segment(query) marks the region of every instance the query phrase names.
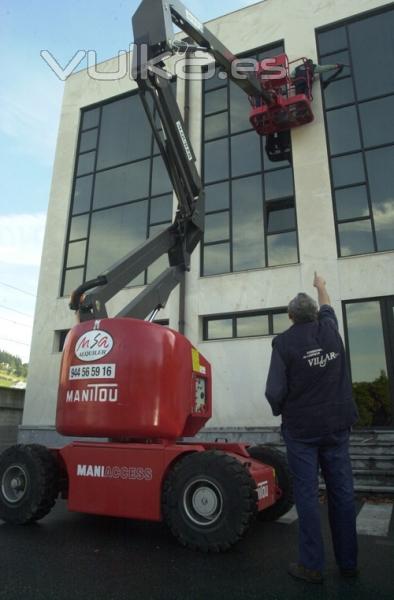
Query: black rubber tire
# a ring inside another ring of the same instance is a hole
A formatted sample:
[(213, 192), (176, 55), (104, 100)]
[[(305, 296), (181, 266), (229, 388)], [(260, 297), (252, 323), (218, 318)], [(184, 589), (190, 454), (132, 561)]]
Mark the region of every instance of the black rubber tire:
[[(56, 459), (46, 447), (35, 444), (30, 445), (15, 445), (5, 450), (0, 457), (0, 519), (13, 524), (27, 524), (41, 519), (48, 514), (54, 505), (59, 492), (59, 475)], [(16, 489), (16, 485), (20, 485), (20, 489)]]
[[(256, 484), (246, 468), (233, 457), (221, 451), (209, 450), (190, 454), (182, 458), (173, 466), (166, 479), (163, 487), (162, 506), (164, 520), (180, 543), (193, 549), (208, 552), (219, 552), (227, 550), (244, 535), (257, 511), (257, 499)], [(212, 507), (211, 515), (206, 516), (199, 513), (200, 509), (205, 511), (207, 505)]]
[(275, 504), (258, 513), (258, 520), (263, 521), (273, 521), (279, 518), (288, 512), (294, 504), (293, 495), (293, 488), (291, 475), (288, 467), (286, 455), (280, 451), (263, 445), (258, 445), (247, 448), (251, 457), (261, 462), (271, 466), (275, 469), (277, 486), (281, 489), (282, 494)]

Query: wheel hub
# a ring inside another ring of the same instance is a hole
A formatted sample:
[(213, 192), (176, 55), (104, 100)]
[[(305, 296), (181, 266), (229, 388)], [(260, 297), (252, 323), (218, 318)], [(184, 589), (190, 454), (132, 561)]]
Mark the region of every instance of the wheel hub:
[(192, 500), (193, 507), (198, 514), (207, 518), (213, 515), (217, 509), (218, 503), (218, 498), (214, 491), (207, 487), (201, 487), (194, 492)]
[(211, 525), (218, 520), (222, 513), (223, 507), (223, 500), (221, 492), (218, 486), (211, 481), (203, 479), (198, 479), (189, 484), (185, 490), (183, 497), (183, 504), (185, 512), (191, 521), (198, 525), (203, 526)]
[(20, 465), (11, 465), (4, 473), (1, 482), (1, 491), (4, 498), (8, 503), (14, 504), (20, 501), (26, 493), (28, 481), (28, 476), (24, 468)]

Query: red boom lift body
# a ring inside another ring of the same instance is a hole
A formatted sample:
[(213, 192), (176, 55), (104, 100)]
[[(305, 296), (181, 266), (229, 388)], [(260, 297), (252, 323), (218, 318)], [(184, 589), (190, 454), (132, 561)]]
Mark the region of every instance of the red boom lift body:
[[(76, 442), (60, 450), (60, 455), (68, 472), (68, 510), (73, 511), (145, 520), (161, 521), (163, 517), (162, 506), (162, 491), (167, 474), (181, 457), (191, 453), (200, 453), (210, 450), (221, 450), (234, 459), (248, 471), (256, 485), (257, 495), (257, 511), (264, 510), (275, 503), (277, 499), (274, 471), (272, 467), (250, 458), (245, 445), (238, 444), (202, 443), (198, 444), (152, 443), (129, 443), (125, 444)], [(209, 497), (202, 497), (201, 506), (211, 501)]]
[[(182, 334), (151, 322), (189, 268), (190, 255), (202, 237), (204, 221), (204, 194), (184, 121), (175, 100), (161, 59), (180, 50), (188, 52), (207, 51), (252, 100), (255, 106), (251, 119), (263, 133), (272, 128), (279, 111), (285, 110), (288, 126), (293, 118), (301, 125), (301, 110), (307, 99), (296, 96), (281, 100), (281, 93), (289, 83), (287, 59), (283, 56), (276, 64), (287, 68), (281, 81), (271, 84), (262, 83), (260, 71), (236, 77), (232, 68), (235, 58), (179, 1), (143, 0), (133, 18), (135, 49), (133, 57), (133, 75), (138, 84), (142, 101), (178, 200), (178, 209), (172, 225), (143, 244), (98, 277), (79, 286), (72, 295), (70, 307), (77, 312), (79, 323), (70, 330), (65, 342), (60, 377), (56, 422), (57, 431), (63, 435), (96, 440), (75, 441), (61, 449), (49, 449), (35, 444), (10, 447), (0, 458), (0, 518), (13, 523), (26, 523), (40, 519), (48, 513), (60, 492), (67, 500), (69, 510), (140, 519), (165, 520), (181, 543), (197, 549), (218, 551), (227, 549), (243, 535), (255, 514), (266, 520), (276, 519), (292, 507), (291, 481), (283, 455), (269, 447), (219, 442), (186, 441), (196, 435), (212, 414), (211, 369), (209, 363)], [(108, 317), (105, 303), (164, 253), (168, 255), (169, 267), (113, 318)], [(179, 42), (172, 31), (173, 22), (189, 36), (187, 41)]]
[(73, 328), (67, 336), (63, 353), (57, 409), (56, 430), (63, 435), (83, 437), (109, 437), (119, 442), (75, 442), (59, 451), (68, 479), (68, 506), (70, 510), (140, 519), (161, 520), (161, 491), (168, 472), (182, 455), (210, 450), (221, 450), (247, 468), (256, 485), (258, 511), (275, 504), (278, 494), (273, 467), (251, 459), (246, 445), (222, 443), (187, 443), (175, 441), (181, 438), (195, 436), (212, 414), (211, 371), (209, 363), (183, 335), (162, 326), (141, 320), (120, 318), (95, 321), (81, 323)]

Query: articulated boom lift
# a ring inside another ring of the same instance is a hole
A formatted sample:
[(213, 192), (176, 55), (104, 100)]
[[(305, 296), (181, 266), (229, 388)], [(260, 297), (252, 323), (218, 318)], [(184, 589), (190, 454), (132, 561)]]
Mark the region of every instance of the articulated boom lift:
[[(138, 84), (142, 101), (178, 200), (178, 208), (174, 222), (169, 228), (147, 241), (98, 277), (79, 286), (72, 295), (70, 307), (77, 312), (79, 319), (66, 338), (61, 369), (56, 424), (58, 433), (79, 438), (98, 438), (102, 441), (75, 441), (62, 448), (50, 449), (35, 444), (10, 447), (0, 458), (0, 518), (13, 523), (26, 523), (40, 519), (48, 513), (60, 491), (68, 501), (68, 508), (73, 511), (152, 520), (165, 520), (181, 543), (197, 549), (217, 551), (226, 550), (244, 535), (255, 513), (265, 520), (276, 519), (292, 507), (291, 484), (286, 464), (281, 454), (267, 447), (225, 443), (186, 442), (182, 439), (195, 436), (212, 415), (210, 364), (182, 334), (152, 322), (157, 311), (164, 306), (170, 294), (189, 268), (190, 255), (202, 237), (204, 214), (204, 194), (187, 131), (164, 70), (164, 58), (182, 49), (188, 53), (204, 50), (212, 54), (215, 60), (257, 105), (276, 105), (272, 90), (262, 85), (258, 72), (234, 76), (234, 56), (179, 1), (143, 0), (133, 18), (134, 40), (137, 47), (133, 59), (133, 74)], [(166, 252), (170, 266), (112, 319), (107, 316), (106, 302)], [(182, 42), (174, 36), (173, 23), (190, 37)]]

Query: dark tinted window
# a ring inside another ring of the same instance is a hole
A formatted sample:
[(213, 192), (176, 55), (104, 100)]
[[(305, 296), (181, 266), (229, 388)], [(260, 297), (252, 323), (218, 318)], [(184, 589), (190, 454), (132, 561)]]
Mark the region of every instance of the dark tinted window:
[(277, 334), (287, 329), (290, 325), (286, 309), (275, 309), (277, 310), (261, 311), (250, 313), (236, 313), (203, 317), (203, 336), (204, 340), (226, 339), (235, 338), (264, 336)]
[(151, 147), (151, 136), (146, 116), (138, 95), (132, 96), (103, 106), (100, 133), (97, 168), (102, 169), (118, 164), (130, 162), (150, 155)]
[(78, 241), (74, 242), (71, 242), (68, 247), (67, 268), (80, 266), (84, 264), (85, 260), (86, 245), (86, 241)]
[(269, 233), (272, 233), (288, 229), (295, 229), (295, 208), (284, 208), (286, 209), (272, 210), (267, 211), (267, 228)]
[(222, 183), (211, 185), (206, 186), (205, 191), (205, 208), (206, 212), (209, 212), (222, 209), (229, 209), (229, 182), (224, 182), (226, 183)]
[(394, 94), (388, 97), (363, 103), (359, 105), (361, 124), (361, 130), (365, 147), (369, 147), (382, 145), (393, 142), (394, 137)]
[(217, 141), (211, 142), (205, 144), (205, 168), (204, 166), (205, 180), (207, 183), (224, 179), (227, 179), (229, 175), (228, 139), (226, 138)]
[(142, 243), (147, 237), (146, 229), (148, 201), (141, 201), (125, 206), (100, 211), (93, 213), (90, 234), (87, 279), (93, 278), (102, 271), (108, 268), (115, 262)]
[(206, 242), (211, 242), (221, 240), (229, 240), (229, 216), (228, 212), (224, 213), (217, 213), (206, 215), (205, 220), (205, 227), (204, 234)]
[[(339, 255), (344, 256), (394, 249), (394, 142), (394, 11), (392, 7), (382, 12), (353, 20), (343, 25), (318, 33), (319, 63), (342, 63), (347, 65), (335, 81), (323, 89), (323, 93), (331, 169), (331, 176), (337, 228)], [(321, 78), (327, 80), (329, 73)]]
[(75, 290), (79, 285), (83, 283), (84, 279), (84, 268), (78, 268), (76, 269), (68, 269), (65, 273), (64, 282), (63, 295), (67, 296), (71, 294), (73, 290)]
[(67, 335), (69, 331), (70, 330), (57, 330), (59, 331), (55, 331), (55, 347), (58, 352), (62, 352)]
[(385, 426), (393, 425), (393, 393), (394, 387), (392, 361), (394, 342), (393, 329), (394, 321), (393, 317), (394, 297), (345, 303), (345, 322), (353, 388), (353, 395), (358, 406), (359, 414), (358, 425), (362, 427)]
[(227, 87), (206, 93), (205, 97), (205, 101), (204, 103), (205, 111), (205, 115), (227, 109)]
[(168, 194), (164, 196), (159, 196), (151, 199), (150, 216), (150, 222), (153, 224), (158, 223), (165, 222), (169, 220), (172, 214), (173, 197), (172, 194)]
[(166, 193), (171, 191), (172, 187), (171, 182), (161, 156), (159, 156), (153, 159), (151, 191), (151, 195), (158, 195)]
[(73, 214), (75, 214), (89, 211), (90, 209), (92, 187), (93, 179), (93, 175), (88, 176), (80, 177), (76, 179), (75, 185), (73, 205)]
[(394, 54), (393, 49), (394, 11), (390, 10), (352, 23), (348, 27), (353, 67), (353, 73), (357, 95), (359, 101), (378, 96), (394, 93)]
[(268, 236), (267, 240), (268, 258), (268, 262), (270, 266), (275, 266), (283, 264), (290, 264), (298, 262), (297, 242), (296, 233), (294, 232), (287, 233), (277, 234)]
[[(202, 274), (207, 275), (266, 267), (272, 265), (298, 261), (298, 256), (294, 197), (293, 174), (288, 162), (270, 162), (265, 153), (265, 140), (252, 131), (249, 119), (250, 107), (247, 96), (237, 85), (222, 78), (217, 70), (215, 78), (203, 83), (203, 101), (205, 118), (203, 119), (204, 161), (203, 175), (205, 186), (206, 200), (205, 209), (206, 215), (202, 262)], [(260, 60), (277, 55), (283, 51), (279, 45), (244, 59), (244, 67), (251, 67), (251, 58)]]
[(366, 153), (367, 170), (372, 200), (372, 209), (374, 220), (378, 250), (388, 250), (394, 248), (394, 146), (390, 146), (392, 147), (373, 150)]
[(218, 339), (233, 338), (233, 321), (230, 317), (226, 319), (219, 319), (209, 320), (207, 323), (207, 339)]
[(373, 241), (371, 220), (367, 220), (342, 223), (338, 224), (339, 237), (342, 256), (356, 255), (357, 254), (369, 253), (373, 251)]
[(96, 181), (93, 205), (94, 209), (102, 208), (108, 206), (124, 203), (149, 196), (149, 177), (150, 161), (146, 160), (96, 173)]
[(228, 272), (230, 269), (230, 256), (229, 251), (230, 247), (230, 243), (216, 243), (213, 245), (206, 245), (204, 251), (204, 275), (210, 275), (219, 274)]
[(262, 183), (261, 176), (253, 176), (255, 177), (237, 179), (233, 183), (233, 250), (234, 270), (238, 271), (250, 268), (265, 267), (265, 256), (263, 216), (263, 206)]
[(238, 317), (236, 320), (236, 337), (249, 337), (254, 336), (269, 335), (269, 319), (268, 315), (263, 315), (259, 315)]
[(72, 218), (71, 223), (69, 239), (72, 240), (76, 240), (82, 238), (86, 238), (88, 233), (89, 215), (85, 214), (86, 215), (77, 216)]
[(328, 134), (331, 154), (336, 154), (348, 152), (360, 149), (361, 145), (360, 135), (356, 108), (353, 106), (331, 111), (327, 113)]
[[(97, 276), (161, 228), (168, 227), (172, 220), (173, 206), (172, 187), (161, 157), (155, 155), (152, 133), (138, 95), (134, 93), (124, 98), (114, 100), (96, 108), (83, 111), (76, 164), (74, 188), (64, 269), (62, 293), (67, 295), (85, 280)], [(143, 285), (166, 266), (166, 259), (157, 262), (133, 281), (131, 285)]]
[(288, 168), (275, 171), (272, 171), (265, 174), (265, 194), (266, 200), (272, 200), (289, 196), (293, 196), (294, 192), (293, 185), (293, 178), (292, 169)]
[(342, 79), (333, 82), (326, 88), (325, 95), (326, 108), (333, 108), (342, 105), (354, 102), (354, 92), (352, 82), (350, 78)]
[(235, 177), (261, 171), (260, 139), (254, 130), (253, 132), (236, 135), (231, 137), (231, 150), (232, 176)]
[(345, 27), (338, 27), (338, 28), (319, 34), (319, 49), (321, 54), (333, 53), (343, 48), (347, 48), (347, 40), (346, 31)]
[(363, 156), (361, 153), (357, 153), (331, 159), (332, 174), (334, 187), (338, 187), (358, 183), (365, 181), (365, 174)]
[(245, 92), (232, 82), (230, 82), (230, 113), (231, 133), (235, 133), (251, 129), (251, 125), (249, 121), (249, 117), (248, 110), (246, 110), (245, 99)]
[(353, 218), (369, 216), (369, 211), (367, 189), (365, 185), (361, 186), (356, 186), (337, 190), (335, 194), (335, 200), (338, 220), (354, 219)]
[(204, 121), (205, 133), (205, 139), (209, 140), (223, 136), (228, 134), (228, 115), (229, 114), (226, 112), (221, 113), (206, 117)]
[(218, 68), (214, 69), (212, 64), (207, 71), (204, 78), (204, 87), (206, 91), (226, 85), (226, 74)]
[(97, 141), (98, 129), (96, 128), (87, 131), (81, 134), (80, 143), (80, 149), (79, 147), (80, 152), (83, 152), (91, 150), (95, 148), (97, 144)]
[(81, 154), (79, 157), (77, 169), (77, 175), (83, 175), (94, 171), (95, 160), (96, 154), (95, 152), (88, 152), (84, 154)]
[(99, 124), (100, 112), (100, 108), (97, 108), (93, 109), (84, 111), (82, 118), (82, 124), (81, 129), (84, 130), (94, 127), (97, 127)]

